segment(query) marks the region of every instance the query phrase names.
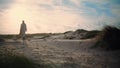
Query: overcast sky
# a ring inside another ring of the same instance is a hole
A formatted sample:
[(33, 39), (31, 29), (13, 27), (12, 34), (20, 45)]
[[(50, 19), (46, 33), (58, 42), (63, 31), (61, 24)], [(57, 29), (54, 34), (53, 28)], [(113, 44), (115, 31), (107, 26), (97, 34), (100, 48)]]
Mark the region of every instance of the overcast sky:
[(0, 0), (0, 34), (18, 34), (20, 29), (20, 25), (22, 22), (22, 20), (25, 20), (25, 22), (27, 25), (28, 33), (37, 33), (48, 32), (46, 33), (53, 32), (62, 32), (70, 30), (80, 29), (95, 30), (99, 30), (103, 28), (103, 26), (108, 25), (117, 26), (115, 27), (120, 27), (120, 0)]

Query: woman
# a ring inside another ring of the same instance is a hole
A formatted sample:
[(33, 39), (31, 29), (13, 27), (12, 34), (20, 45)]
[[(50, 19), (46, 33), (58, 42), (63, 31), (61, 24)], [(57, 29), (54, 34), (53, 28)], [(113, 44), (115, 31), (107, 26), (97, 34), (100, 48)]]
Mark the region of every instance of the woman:
[(25, 34), (27, 30), (27, 27), (23, 19), (20, 29), (20, 33), (18, 34), (22, 37), (23, 41), (25, 40), (26, 36)]

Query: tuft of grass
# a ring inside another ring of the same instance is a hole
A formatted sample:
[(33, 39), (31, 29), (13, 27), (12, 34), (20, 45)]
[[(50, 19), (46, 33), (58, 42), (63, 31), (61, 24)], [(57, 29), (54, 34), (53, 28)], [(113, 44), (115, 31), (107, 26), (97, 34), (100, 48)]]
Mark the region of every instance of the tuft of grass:
[(115, 27), (110, 26), (106, 26), (100, 33), (97, 37), (98, 41), (94, 46), (95, 47), (102, 47), (109, 50), (116, 50), (120, 49), (120, 29), (119, 29)]

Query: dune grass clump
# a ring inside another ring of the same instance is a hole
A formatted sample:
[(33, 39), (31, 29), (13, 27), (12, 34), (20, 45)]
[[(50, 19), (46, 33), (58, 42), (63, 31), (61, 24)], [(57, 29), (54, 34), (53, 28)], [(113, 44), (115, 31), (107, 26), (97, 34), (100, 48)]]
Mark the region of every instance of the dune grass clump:
[(110, 26), (106, 26), (101, 32), (98, 36), (97, 39), (99, 40), (95, 45), (95, 47), (99, 47), (99, 46), (104, 48), (107, 49), (112, 50), (116, 50), (120, 49), (120, 29), (119, 29), (115, 27)]
[(22, 55), (16, 54), (18, 53), (11, 52), (8, 50), (4, 48), (0, 48), (0, 68), (36, 68), (34, 63), (29, 59)]

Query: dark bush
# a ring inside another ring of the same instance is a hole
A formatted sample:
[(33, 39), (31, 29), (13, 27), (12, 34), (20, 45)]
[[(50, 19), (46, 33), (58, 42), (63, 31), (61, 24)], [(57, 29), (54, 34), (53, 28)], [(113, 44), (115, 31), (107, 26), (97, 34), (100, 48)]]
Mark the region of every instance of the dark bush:
[[(99, 42), (97, 42), (97, 46), (98, 45), (102, 47), (106, 47), (106, 49), (112, 50), (116, 50), (120, 49), (120, 29), (119, 29), (115, 27), (110, 26), (106, 26), (98, 36)], [(100, 45), (101, 44), (103, 45)]]

